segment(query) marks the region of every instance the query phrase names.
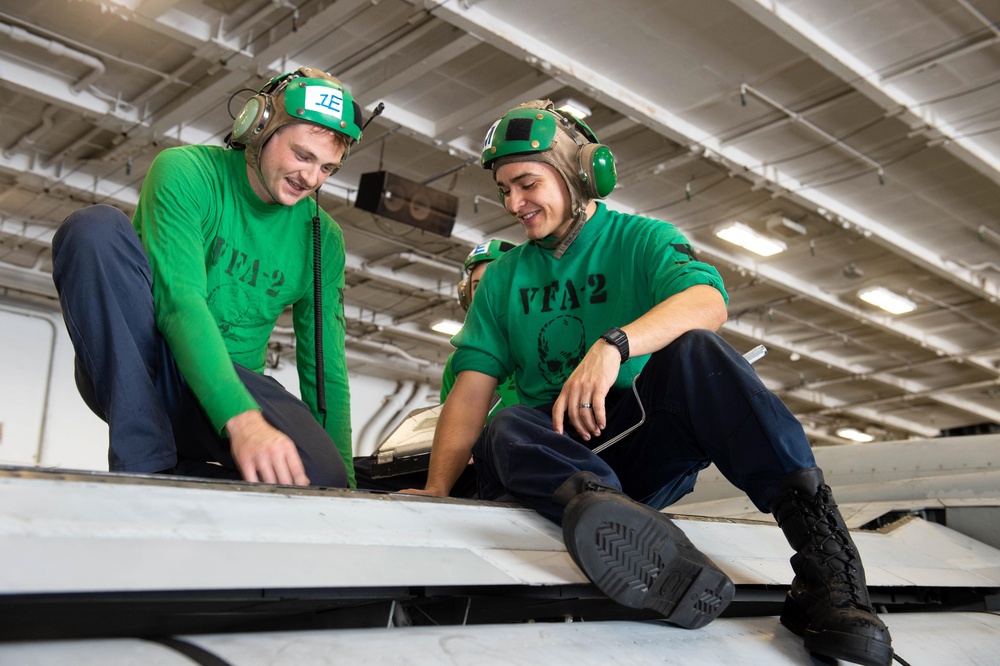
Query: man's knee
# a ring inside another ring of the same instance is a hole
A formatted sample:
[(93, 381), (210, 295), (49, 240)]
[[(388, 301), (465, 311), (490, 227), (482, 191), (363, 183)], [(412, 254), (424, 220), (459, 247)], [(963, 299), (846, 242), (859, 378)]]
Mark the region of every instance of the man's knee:
[(665, 363), (672, 368), (679, 362), (681, 367), (705, 369), (715, 367), (730, 366), (734, 363), (739, 364), (741, 359), (740, 353), (715, 332), (705, 329), (696, 329), (684, 333), (662, 350), (653, 354), (651, 361), (655, 358), (657, 363)]
[(675, 340), (675, 344), (681, 349), (688, 353), (692, 352), (696, 353), (700, 352), (704, 353), (727, 352), (730, 347), (716, 332), (705, 329), (696, 329), (685, 332)]
[(108, 247), (113, 236), (121, 231), (123, 227), (131, 228), (131, 221), (120, 209), (104, 204), (97, 204), (73, 212), (63, 222), (54, 235), (52, 243), (53, 256), (57, 256), (64, 243), (72, 246), (75, 254), (84, 251), (88, 248), (101, 249)]

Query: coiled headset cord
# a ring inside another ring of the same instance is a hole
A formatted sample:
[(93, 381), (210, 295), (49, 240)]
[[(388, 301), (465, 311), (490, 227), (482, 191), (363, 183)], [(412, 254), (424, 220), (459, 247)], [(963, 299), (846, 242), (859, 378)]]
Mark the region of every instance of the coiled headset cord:
[(326, 428), (326, 404), (323, 344), (322, 299), (321, 240), (321, 231), (319, 197), (319, 188), (315, 193), (316, 210), (312, 219), (314, 295), (315, 353), (316, 397), (317, 407), (324, 429)]
[[(325, 430), (327, 412), (326, 405), (324, 357), (323, 353), (322, 294), (321, 243), (321, 229), (319, 195), (319, 187), (315, 192), (315, 213), (312, 219), (313, 245), (314, 307), (316, 396), (317, 410), (321, 417), (322, 424)], [(379, 102), (372, 114), (361, 127), (362, 133), (372, 121), (384, 111), (384, 104)], [(351, 145), (356, 142), (352, 140)]]

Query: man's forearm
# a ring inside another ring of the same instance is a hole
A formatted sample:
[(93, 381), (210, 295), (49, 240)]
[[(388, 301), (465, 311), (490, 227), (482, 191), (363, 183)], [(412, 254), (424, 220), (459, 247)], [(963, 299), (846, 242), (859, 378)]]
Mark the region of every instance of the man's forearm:
[(718, 330), (727, 319), (726, 305), (721, 293), (713, 287), (705, 285), (694, 285), (655, 306), (642, 316), (622, 327), (628, 336), (631, 357), (640, 356), (659, 351), (685, 332), (696, 329)]
[(469, 462), (473, 445), (481, 432), (489, 412), (489, 400), (463, 400), (464, 392), (460, 391), (451, 394), (444, 405), (436, 429), (431, 455), (426, 490), (440, 496), (447, 496), (455, 483), (465, 469)]

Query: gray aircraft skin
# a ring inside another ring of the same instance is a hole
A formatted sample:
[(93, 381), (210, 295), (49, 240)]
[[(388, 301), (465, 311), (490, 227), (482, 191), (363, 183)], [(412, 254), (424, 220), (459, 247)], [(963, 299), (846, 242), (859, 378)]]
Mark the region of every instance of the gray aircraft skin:
[[(737, 585), (736, 599), (721, 617), (706, 628), (690, 631), (659, 622), (654, 615), (615, 606), (587, 581), (565, 550), (560, 529), (531, 510), (514, 505), (466, 500), (152, 476), (7, 467), (0, 469), (0, 663), (58, 664), (190, 663), (177, 651), (211, 655), (228, 664), (322, 663), (330, 655), (374, 663), (483, 664), (623, 663), (807, 664), (811, 659), (799, 638), (779, 624), (776, 615), (792, 577), (789, 548), (770, 515), (760, 514), (712, 468), (704, 471), (694, 494), (668, 509), (685, 532)], [(1000, 471), (990, 462), (1000, 436), (985, 435), (943, 440), (821, 447), (816, 450), (864, 560), (873, 602), (892, 632), (896, 654), (910, 664), (991, 663), (1000, 649), (998, 509), (1000, 503)]]

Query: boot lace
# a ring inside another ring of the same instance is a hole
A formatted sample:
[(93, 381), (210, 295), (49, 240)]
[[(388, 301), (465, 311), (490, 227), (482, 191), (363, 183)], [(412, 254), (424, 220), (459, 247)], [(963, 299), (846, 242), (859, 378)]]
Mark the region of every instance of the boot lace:
[(845, 529), (839, 525), (832, 509), (836, 506), (832, 499), (832, 491), (824, 484), (812, 498), (800, 495), (803, 511), (811, 537), (810, 549), (819, 556), (816, 560), (820, 566), (828, 570), (831, 584), (850, 595), (850, 601), (859, 606), (864, 606), (862, 587), (858, 574), (859, 570), (859, 560), (857, 552)]

